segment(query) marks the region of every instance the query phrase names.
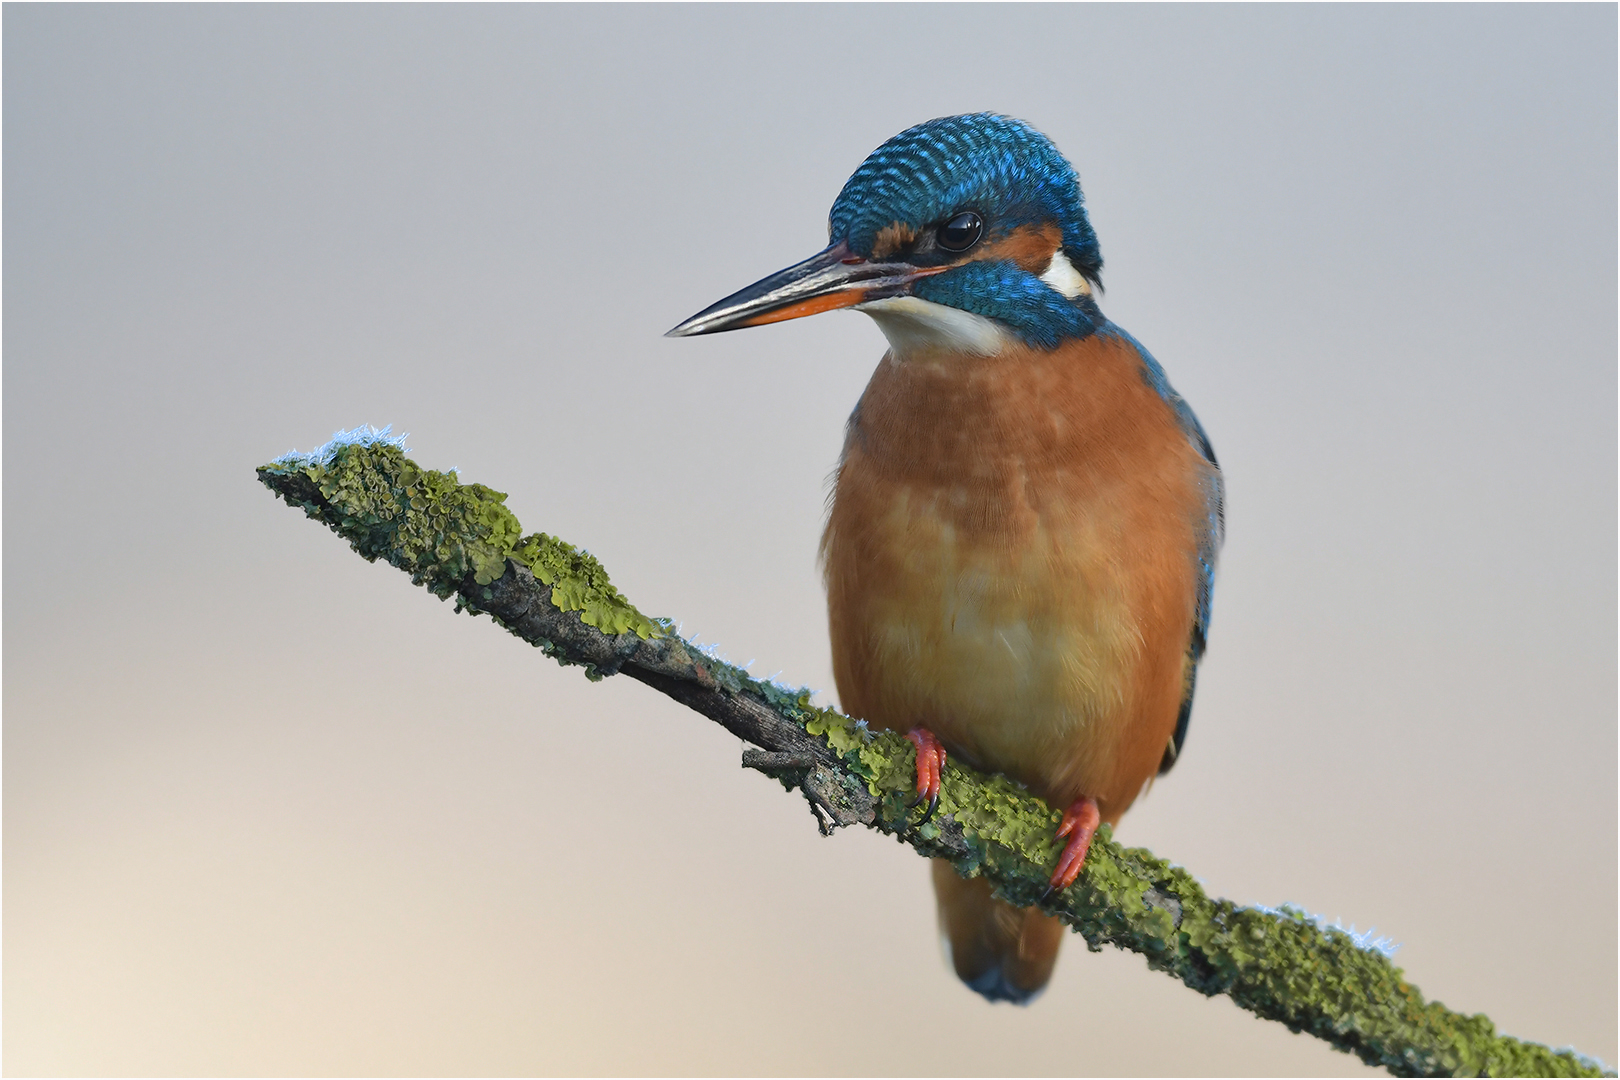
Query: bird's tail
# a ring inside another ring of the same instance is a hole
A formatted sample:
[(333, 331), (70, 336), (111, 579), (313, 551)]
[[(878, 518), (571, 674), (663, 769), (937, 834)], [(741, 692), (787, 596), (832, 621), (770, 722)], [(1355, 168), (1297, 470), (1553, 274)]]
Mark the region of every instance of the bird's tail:
[(955, 971), (966, 984), (989, 1000), (1028, 1004), (1049, 982), (1065, 932), (1063, 923), (1034, 909), (1017, 907), (992, 897), (990, 884), (983, 878), (962, 878), (947, 860), (931, 861), (942, 930)]

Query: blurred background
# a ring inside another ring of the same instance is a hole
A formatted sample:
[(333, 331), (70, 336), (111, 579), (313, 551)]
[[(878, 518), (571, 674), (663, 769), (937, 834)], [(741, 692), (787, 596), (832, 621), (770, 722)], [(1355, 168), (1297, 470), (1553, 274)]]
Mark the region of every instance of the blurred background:
[(1616, 10), (1613, 6), (208, 7), (7, 5), (4, 15), (4, 1039), (8, 1074), (1007, 1073), (1346, 1074), (1360, 1063), (1148, 970), (1141, 957), (1069, 944), (1049, 993), (1027, 1010), (988, 1005), (956, 983), (941, 959), (925, 862), (873, 833), (820, 838), (802, 801), (740, 766), (736, 739), (628, 679), (594, 684), (356, 555), (255, 484), (254, 466), (363, 422), (407, 430), (418, 461), (506, 491), (522, 523), (590, 548), (633, 602), (759, 673), (832, 693), (815, 544), (843, 423), (884, 346), (868, 319), (847, 313), (706, 339), (666, 341), (661, 332), (716, 299), (823, 246), (826, 212), (846, 176), (887, 136), (931, 116), (990, 109), (1024, 117), (1049, 134), (1079, 168), (1106, 261), (1104, 310), (1153, 350), (1205, 423), (1227, 473), (1229, 529), (1190, 737), (1180, 764), (1124, 820), (1119, 837), (1190, 867), (1217, 896), (1304, 908), (1403, 942), (1397, 960), (1424, 993), (1520, 1036), (1616, 1060)]

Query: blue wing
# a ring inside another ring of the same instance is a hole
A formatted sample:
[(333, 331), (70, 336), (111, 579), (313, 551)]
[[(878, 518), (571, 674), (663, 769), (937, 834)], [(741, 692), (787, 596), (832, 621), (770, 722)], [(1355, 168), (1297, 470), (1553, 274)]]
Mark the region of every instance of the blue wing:
[(1176, 727), (1159, 766), (1159, 774), (1167, 772), (1175, 764), (1184, 743), (1189, 723), (1196, 682), (1197, 668), (1206, 648), (1216, 564), (1219, 549), (1224, 537), (1224, 482), (1213, 450), (1197, 419), (1182, 399), (1176, 396), (1174, 400), (1190, 438), (1210, 465), (1210, 481), (1206, 492), (1207, 524), (1201, 534), (1198, 548), (1199, 572), (1194, 620), (1184, 667), (1184, 687)]
[(1206, 647), (1217, 558), (1224, 536), (1224, 482), (1215, 454), (1208, 438), (1192, 409), (1169, 383), (1162, 368), (1147, 350), (1127, 333), (1110, 322), (1103, 332), (1116, 334), (1131, 343), (1144, 362), (1143, 377), (1173, 409), (1179, 424), (1189, 441), (1209, 464), (1205, 494), (1206, 519), (1198, 540), (1199, 571), (1195, 611), (1184, 667), (1184, 688), (1175, 730), (1157, 771), (1162, 775), (1173, 766), (1183, 746), (1189, 724), (1198, 666)]

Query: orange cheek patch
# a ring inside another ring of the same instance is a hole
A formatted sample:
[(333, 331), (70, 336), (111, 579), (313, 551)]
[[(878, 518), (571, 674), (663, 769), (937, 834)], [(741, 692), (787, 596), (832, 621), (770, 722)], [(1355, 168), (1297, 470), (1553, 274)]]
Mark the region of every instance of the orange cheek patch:
[(854, 289), (824, 295), (811, 297), (795, 303), (757, 315), (738, 325), (744, 327), (753, 327), (812, 315), (853, 306), (862, 302), (865, 294), (863, 290)]
[(1049, 224), (1041, 227), (1021, 226), (1005, 236), (975, 249), (974, 260), (1009, 260), (1030, 273), (1039, 274), (1044, 272), (1050, 263), (1053, 253), (1061, 247), (1061, 231), (1054, 225)]

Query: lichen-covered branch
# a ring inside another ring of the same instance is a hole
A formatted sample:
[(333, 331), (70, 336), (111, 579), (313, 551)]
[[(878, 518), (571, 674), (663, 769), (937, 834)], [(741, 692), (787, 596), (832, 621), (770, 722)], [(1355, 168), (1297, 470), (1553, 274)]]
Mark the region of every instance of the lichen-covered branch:
[(928, 856), (949, 858), (964, 875), (983, 875), (1014, 904), (1038, 906), (1069, 923), (1095, 951), (1108, 944), (1132, 950), (1204, 995), (1227, 994), (1243, 1008), (1312, 1035), (1400, 1076), (1613, 1076), (1589, 1058), (1500, 1035), (1486, 1016), (1459, 1014), (1424, 998), (1377, 945), (1295, 910), (1244, 907), (1207, 896), (1190, 874), (1142, 849), (1121, 848), (1103, 826), (1074, 887), (1043, 897), (1059, 845), (1053, 840), (1058, 813), (1009, 780), (951, 764), (945, 769), (938, 815), (920, 828), (910, 808), (915, 752), (907, 739), (812, 704), (809, 692), (755, 679), (681, 639), (668, 621), (646, 618), (616, 591), (593, 557), (545, 534), (523, 534), (502, 493), (412, 463), (398, 440), (368, 429), (345, 434), (313, 454), (288, 456), (258, 469), (259, 479), (284, 500), (331, 527), (367, 559), (385, 559), (442, 599), (456, 597), (458, 609), (486, 615), (564, 664), (581, 666), (592, 680), (621, 673), (647, 684), (715, 721), (756, 748), (745, 751), (742, 762), (803, 793), (823, 833), (854, 823), (884, 831)]

